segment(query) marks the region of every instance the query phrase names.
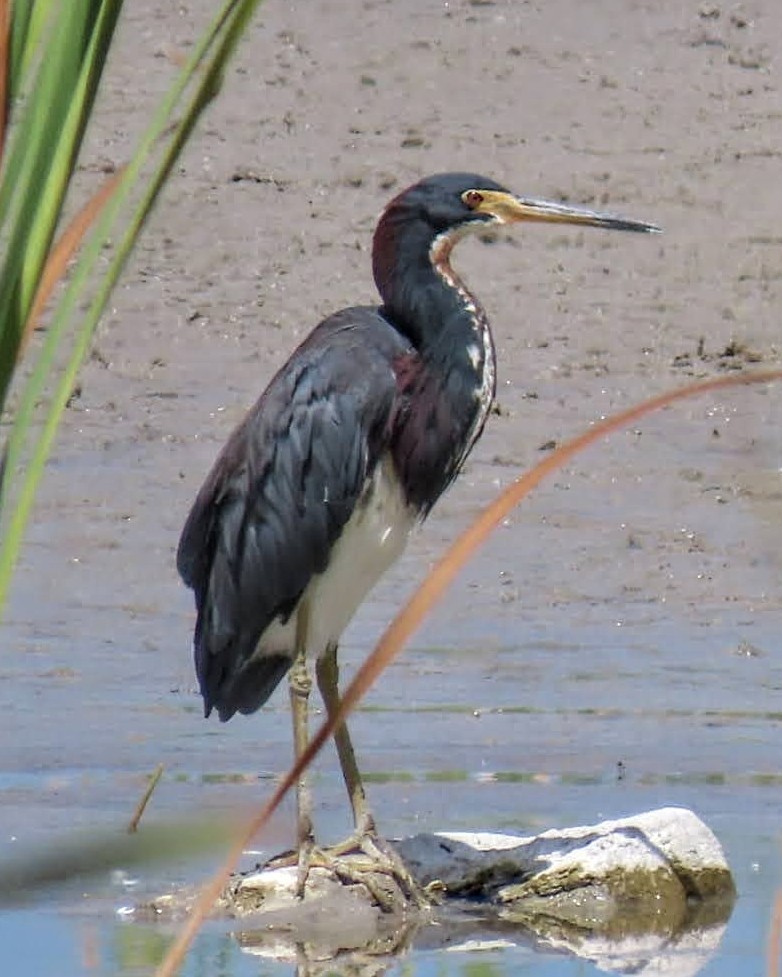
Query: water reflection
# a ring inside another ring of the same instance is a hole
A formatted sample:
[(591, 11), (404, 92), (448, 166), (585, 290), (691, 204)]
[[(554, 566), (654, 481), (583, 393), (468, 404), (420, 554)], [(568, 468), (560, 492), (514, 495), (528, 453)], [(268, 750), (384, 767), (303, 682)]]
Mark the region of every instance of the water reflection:
[[(213, 926), (202, 934), (186, 964), (182, 977), (288, 977), (325, 977), (338, 974), (347, 977), (374, 977), (394, 971), (412, 977), (436, 974), (442, 977), (508, 977), (519, 972), (523, 963), (533, 966), (536, 974), (583, 976), (585, 962), (603, 972), (643, 974), (664, 973), (670, 977), (692, 977), (703, 969), (719, 949), (726, 925), (696, 926), (672, 939), (664, 933), (629, 935), (618, 940), (565, 929), (543, 935), (508, 923), (492, 921), (467, 912), (435, 926), (408, 926), (369, 945), (325, 954), (321, 945), (293, 939), (290, 933), (249, 928), (227, 933)], [(95, 971), (122, 977), (151, 974), (162, 959), (173, 933), (146, 925), (123, 925), (116, 928), (106, 960)]]

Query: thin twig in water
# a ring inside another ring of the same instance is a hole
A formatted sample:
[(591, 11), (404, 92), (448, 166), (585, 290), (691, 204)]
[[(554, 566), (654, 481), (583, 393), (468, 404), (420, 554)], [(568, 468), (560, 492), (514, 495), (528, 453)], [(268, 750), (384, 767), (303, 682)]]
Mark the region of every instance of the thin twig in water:
[(164, 771), (164, 764), (159, 764), (151, 776), (149, 783), (136, 808), (127, 828), (129, 834), (135, 833), (152, 794), (161, 778)]

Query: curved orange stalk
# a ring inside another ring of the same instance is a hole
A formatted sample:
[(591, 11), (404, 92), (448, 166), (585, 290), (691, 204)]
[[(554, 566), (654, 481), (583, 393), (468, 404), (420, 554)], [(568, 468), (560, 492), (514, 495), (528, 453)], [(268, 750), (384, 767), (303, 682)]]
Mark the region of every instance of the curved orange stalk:
[(586, 432), (563, 444), (504, 490), (456, 540), (436, 564), (422, 584), (390, 624), (372, 653), (365, 661), (346, 690), (335, 713), (322, 724), (299, 759), (290, 769), (269, 800), (235, 841), (224, 863), (201, 892), (186, 923), (156, 972), (156, 977), (173, 977), (183, 960), (189, 946), (229, 879), (234, 866), (254, 836), (263, 828), (286, 794), (291, 789), (337, 727), (341, 724), (381, 673), (399, 653), (406, 642), (475, 551), (523, 498), (527, 496), (544, 478), (559, 469), (578, 452), (609, 434), (656, 410), (676, 402), (715, 390), (749, 384), (766, 383), (782, 379), (782, 369), (742, 375), (714, 378), (658, 395), (598, 422)]
[(778, 891), (775, 897), (773, 906), (768, 940), (767, 959), (767, 977), (779, 977), (779, 964), (782, 953), (782, 892)]
[(49, 253), (43, 272), (24, 327), (16, 359), (21, 357), (25, 347), (56, 284), (64, 275), (69, 261), (83, 240), (90, 226), (112, 195), (124, 173), (124, 164), (114, 172), (73, 217)]

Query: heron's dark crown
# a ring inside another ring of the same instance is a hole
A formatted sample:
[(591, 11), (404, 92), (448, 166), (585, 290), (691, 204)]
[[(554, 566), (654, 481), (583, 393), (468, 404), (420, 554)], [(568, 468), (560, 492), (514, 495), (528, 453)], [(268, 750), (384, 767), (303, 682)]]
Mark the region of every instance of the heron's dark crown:
[(493, 179), (473, 173), (442, 173), (427, 177), (398, 194), (386, 207), (380, 223), (389, 222), (394, 224), (422, 222), (431, 228), (432, 237), (466, 223), (488, 220), (487, 215), (478, 215), (463, 201), (462, 196), (469, 189), (508, 192)]

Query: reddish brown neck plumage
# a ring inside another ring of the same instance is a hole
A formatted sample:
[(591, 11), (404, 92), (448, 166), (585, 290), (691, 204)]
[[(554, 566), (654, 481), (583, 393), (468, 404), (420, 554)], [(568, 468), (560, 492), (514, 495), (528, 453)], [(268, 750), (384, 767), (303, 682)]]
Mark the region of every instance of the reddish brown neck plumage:
[(495, 393), (495, 353), (487, 319), (482, 307), (450, 265), (451, 250), (471, 227), (468, 223), (437, 227), (409, 190), (394, 200), (383, 214), (374, 237), (373, 271), (383, 302), (381, 313), (412, 345), (416, 351), (395, 365), (401, 396), (396, 420), (395, 463), (410, 501), (425, 513), (457, 473), (483, 427)]

